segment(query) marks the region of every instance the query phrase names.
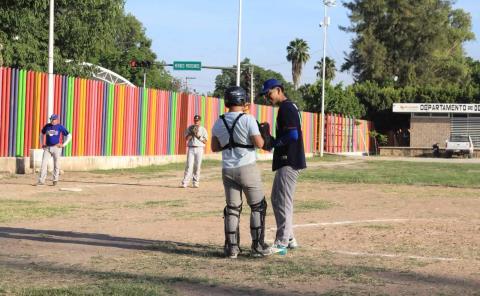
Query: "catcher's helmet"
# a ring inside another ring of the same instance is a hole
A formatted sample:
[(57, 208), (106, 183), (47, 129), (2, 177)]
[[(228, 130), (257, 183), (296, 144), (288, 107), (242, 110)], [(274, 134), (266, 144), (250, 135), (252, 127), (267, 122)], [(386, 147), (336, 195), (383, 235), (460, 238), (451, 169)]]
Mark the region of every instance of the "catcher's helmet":
[(225, 105), (226, 107), (237, 106), (243, 106), (247, 102), (247, 98), (246, 91), (241, 87), (235, 86), (233, 86), (226, 89), (224, 97), (225, 97)]

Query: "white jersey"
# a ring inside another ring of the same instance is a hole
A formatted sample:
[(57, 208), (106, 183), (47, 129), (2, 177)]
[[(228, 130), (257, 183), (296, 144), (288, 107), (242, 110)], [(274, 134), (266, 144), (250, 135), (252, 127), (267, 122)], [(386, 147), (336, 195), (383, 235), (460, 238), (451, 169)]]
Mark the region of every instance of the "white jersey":
[[(203, 126), (199, 126), (198, 129), (198, 134), (197, 132), (198, 139), (197, 137), (193, 137), (188, 141), (187, 146), (190, 147), (205, 147), (205, 143), (201, 141), (204, 141), (208, 139), (208, 135), (207, 131)], [(185, 135), (186, 137), (189, 133), (189, 131), (192, 126), (191, 126), (185, 130)]]
[[(251, 164), (256, 162), (256, 157), (255, 148), (247, 148), (238, 147), (230, 149), (226, 149), (222, 151), (222, 168), (235, 168)], [(238, 121), (233, 131), (233, 138), (235, 143), (247, 145), (253, 145), (250, 137), (253, 136), (260, 135), (257, 122), (253, 116), (245, 113)], [(229, 134), (222, 119), (220, 117), (215, 123), (212, 130), (212, 135), (216, 137), (222, 147), (226, 146), (229, 142)], [(242, 112), (228, 112), (223, 115), (230, 129), (234, 121)]]

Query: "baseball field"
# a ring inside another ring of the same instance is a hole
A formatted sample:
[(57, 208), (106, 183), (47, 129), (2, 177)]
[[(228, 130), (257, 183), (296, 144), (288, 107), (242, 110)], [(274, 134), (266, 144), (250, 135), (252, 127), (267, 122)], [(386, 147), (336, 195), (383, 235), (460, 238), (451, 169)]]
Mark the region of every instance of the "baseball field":
[[(180, 188), (184, 164), (179, 164), (123, 170), (80, 172), (66, 172), (57, 186), (31, 186), (36, 181), (34, 175), (0, 175), (0, 294), (11, 295), (311, 295), (480, 295), (480, 162), (457, 160), (431, 162), (426, 159), (412, 161), (371, 158), (345, 158), (329, 156), (323, 159), (310, 159), (298, 182), (295, 203), (294, 228), (300, 247), (284, 256), (279, 255), (258, 259), (250, 258), (249, 209), (245, 201), (240, 223), (242, 252), (238, 259), (223, 259), (223, 208), (225, 203), (219, 161), (204, 161), (200, 188)], [(273, 176), (269, 162), (260, 162), (268, 202)], [(267, 241), (274, 239), (275, 223), (269, 201), (267, 221)]]

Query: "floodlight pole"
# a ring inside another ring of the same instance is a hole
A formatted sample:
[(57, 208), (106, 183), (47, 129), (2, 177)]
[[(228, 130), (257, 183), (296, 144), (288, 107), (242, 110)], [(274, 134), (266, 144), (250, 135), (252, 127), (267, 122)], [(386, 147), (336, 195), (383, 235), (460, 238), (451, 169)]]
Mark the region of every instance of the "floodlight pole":
[(54, 0), (50, 0), (49, 21), (49, 36), (48, 59), (48, 90), (47, 113), (47, 117), (48, 115), (47, 121), (53, 113), (54, 105), (54, 98), (53, 94), (54, 90), (54, 79), (53, 75), (54, 59)]
[(321, 111), (321, 122), (320, 127), (321, 131), (320, 148), (320, 157), (323, 157), (324, 151), (325, 126), (324, 120), (325, 114), (324, 110), (325, 92), (325, 82), (326, 60), (326, 54), (327, 32), (327, 28), (330, 24), (330, 20), (327, 14), (327, 7), (335, 5), (335, 0), (324, 0), (324, 19), (322, 25), (324, 30), (323, 47), (323, 52), (322, 75), (322, 88)]
[(240, 63), (241, 43), (241, 35), (242, 15), (242, 0), (239, 0), (239, 10), (238, 25), (238, 29), (237, 48), (237, 65), (236, 86), (240, 86)]

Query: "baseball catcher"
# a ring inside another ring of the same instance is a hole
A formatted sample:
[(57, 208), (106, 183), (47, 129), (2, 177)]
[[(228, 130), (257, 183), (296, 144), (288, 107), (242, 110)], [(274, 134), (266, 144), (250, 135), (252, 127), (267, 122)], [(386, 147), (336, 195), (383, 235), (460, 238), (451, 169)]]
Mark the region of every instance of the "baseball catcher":
[(267, 207), (260, 172), (256, 165), (256, 155), (255, 148), (260, 148), (264, 146), (264, 141), (261, 136), (258, 125), (254, 117), (243, 112), (246, 101), (246, 93), (243, 88), (234, 86), (227, 89), (225, 93), (225, 104), (229, 110), (216, 121), (212, 130), (212, 140), (211, 147), (214, 152), (222, 151), (222, 177), (226, 198), (226, 205), (224, 212), (225, 243), (224, 247), (225, 257), (236, 258), (240, 252), (240, 241), (239, 222), (242, 209), (242, 194), (244, 194), (251, 210), (250, 219), (250, 232), (252, 240), (251, 249), (251, 255), (255, 257), (261, 257), (273, 254), (272, 250), (265, 242), (265, 220)]

